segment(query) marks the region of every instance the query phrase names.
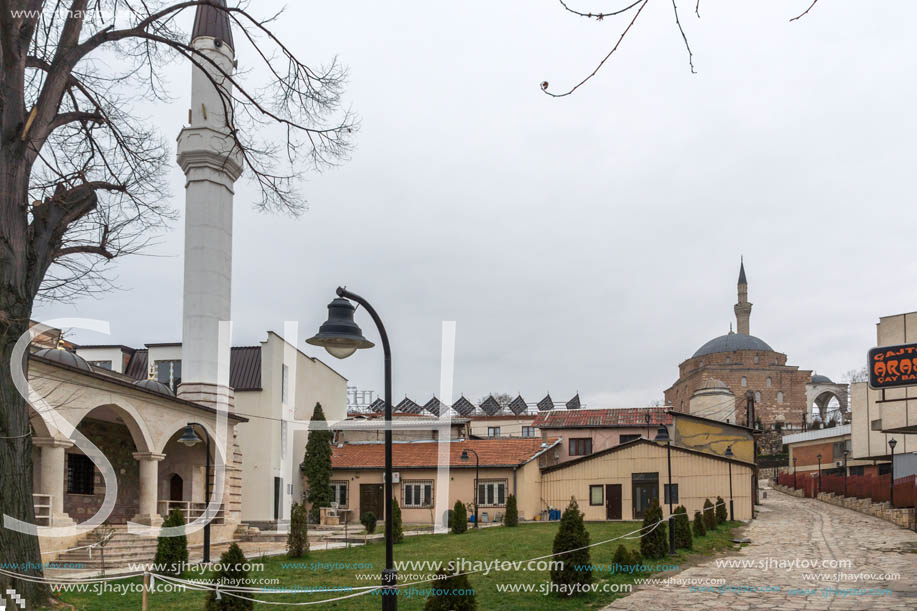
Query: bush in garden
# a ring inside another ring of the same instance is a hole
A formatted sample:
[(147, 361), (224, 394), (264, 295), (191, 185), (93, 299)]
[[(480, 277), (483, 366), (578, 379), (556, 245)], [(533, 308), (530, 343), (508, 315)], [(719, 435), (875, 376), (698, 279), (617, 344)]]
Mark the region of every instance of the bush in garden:
[(377, 522), (377, 516), (372, 512), (367, 512), (361, 515), (360, 521), (365, 528), (368, 534), (373, 534), (375, 530)]
[[(307, 500), (311, 503), (310, 518), (313, 523), (318, 523), (320, 519), (320, 509), (331, 505), (333, 494), (330, 481), (332, 473), (332, 465), (331, 461), (333, 433), (322, 425), (317, 425), (309, 431), (304, 458), (301, 469), (308, 481)], [(310, 422), (327, 422), (320, 404), (316, 403)]]
[(291, 509), (290, 529), (287, 542), (287, 556), (293, 558), (300, 558), (309, 552), (308, 533), (308, 510), (304, 504), (294, 503)]
[[(158, 572), (164, 575), (175, 577), (180, 577), (188, 560), (187, 537), (184, 533), (180, 536), (167, 537), (159, 536), (154, 562), (158, 567)], [(186, 524), (183, 515), (179, 509), (174, 509), (163, 522), (162, 527), (182, 527)]]
[(662, 510), (655, 498), (646, 512), (643, 524), (643, 528), (641, 536), (640, 550), (644, 558), (653, 560), (664, 558), (668, 550), (667, 535), (667, 527), (664, 521), (662, 521)]
[(518, 514), (517, 503), (515, 495), (510, 494), (507, 498), (506, 505), (506, 515), (504, 519), (504, 525), (510, 527), (514, 527), (518, 525)]
[(466, 532), (468, 527), (467, 520), (467, 515), (465, 505), (460, 501), (456, 501), (452, 514), (451, 525), (453, 534), (461, 534)]
[(703, 507), (703, 516), (705, 528), (709, 532), (715, 530), (717, 526), (716, 517), (714, 509), (714, 506), (709, 499), (705, 499)]
[[(246, 559), (243, 553), (237, 544), (233, 543), (230, 547), (220, 558), (220, 568), (213, 577), (212, 583), (232, 587), (248, 587), (248, 573), (245, 569)], [(218, 596), (216, 590), (211, 590), (207, 600), (206, 611), (240, 611), (254, 609), (253, 601), (225, 594)]]
[(623, 544), (619, 544), (618, 548), (617, 548), (613, 557), (613, 563), (615, 572), (618, 572), (618, 567), (629, 566), (633, 563), (633, 559), (631, 555)]
[(589, 548), (590, 538), (584, 524), (583, 515), (579, 510), (575, 498), (571, 498), (570, 503), (563, 513), (558, 530), (553, 543), (553, 552), (562, 563), (561, 567), (551, 569), (551, 580), (554, 584), (567, 586), (562, 591), (564, 595), (570, 596), (577, 592), (569, 586), (590, 584), (593, 579)]
[(644, 563), (643, 557), (638, 549), (635, 549), (631, 554), (631, 561), (634, 568), (634, 573), (642, 573), (641, 567)]
[(728, 518), (728, 514), (725, 502), (724, 502), (723, 498), (718, 496), (717, 499), (717, 504), (715, 512), (718, 524), (721, 524), (726, 522)]
[(433, 594), (428, 597), (424, 606), (424, 611), (474, 611), (478, 608), (474, 591), (466, 574), (453, 575), (444, 569), (437, 571), (437, 576), (432, 583)]
[(700, 511), (696, 511), (694, 516), (693, 531), (694, 537), (701, 537), (706, 536), (706, 529), (702, 515)]
[(404, 538), (401, 510), (397, 499), (393, 499), (392, 502), (392, 534), (393, 543), (397, 544), (402, 542)]
[(692, 539), (691, 526), (685, 506), (677, 506), (673, 513), (674, 518), (673, 522), (674, 536), (675, 548), (692, 549)]

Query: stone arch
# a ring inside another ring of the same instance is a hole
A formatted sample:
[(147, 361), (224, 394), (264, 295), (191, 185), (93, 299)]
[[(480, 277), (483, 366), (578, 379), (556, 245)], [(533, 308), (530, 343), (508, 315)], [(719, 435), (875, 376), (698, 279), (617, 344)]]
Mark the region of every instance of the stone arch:
[(96, 412), (96, 416), (100, 415), (96, 410), (103, 410), (114, 415), (128, 430), (138, 452), (152, 452), (154, 446), (149, 429), (145, 421), (136, 409), (130, 403), (112, 403), (100, 404), (85, 411), (76, 421), (72, 423), (75, 428), (84, 420)]
[(817, 383), (807, 385), (806, 393), (807, 403), (807, 411), (810, 422), (821, 421), (823, 425), (828, 423), (832, 417), (838, 416), (838, 424), (843, 424), (845, 419), (849, 417), (848, 398), (848, 384)]

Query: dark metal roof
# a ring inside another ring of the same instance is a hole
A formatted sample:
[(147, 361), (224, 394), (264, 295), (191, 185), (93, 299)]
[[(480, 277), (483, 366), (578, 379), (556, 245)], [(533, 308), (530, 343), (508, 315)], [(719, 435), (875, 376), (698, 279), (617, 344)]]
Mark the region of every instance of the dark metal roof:
[(488, 415), (493, 415), (501, 410), (501, 406), (499, 402), (491, 395), (481, 403), (480, 408)]
[(740, 350), (753, 350), (773, 352), (775, 351), (764, 341), (757, 337), (745, 334), (737, 333), (731, 333), (714, 338), (707, 342), (696, 351), (692, 357), (693, 358), (710, 354), (726, 352), (732, 352)]
[(826, 376), (818, 374), (812, 374), (811, 384), (833, 384), (832, 380)]
[(85, 371), (91, 371), (90, 365), (81, 357), (76, 354), (63, 349), (47, 348), (38, 351), (34, 354), (41, 358)]
[[(254, 390), (261, 390), (261, 349), (259, 345), (250, 347), (231, 347), (230, 374), (230, 387), (237, 391)], [(141, 349), (135, 351), (125, 370), (125, 375), (138, 380), (148, 378), (148, 350)]]
[(547, 394), (544, 399), (543, 399), (537, 403), (537, 406), (540, 411), (548, 411), (553, 410), (554, 405), (549, 393)]
[(224, 42), (234, 49), (229, 13), (216, 7), (226, 8), (226, 0), (204, 0), (197, 7), (191, 36), (191, 40), (201, 36), (209, 36)]
[(518, 415), (527, 411), (527, 405), (523, 398), (519, 394), (508, 406), (511, 411), (515, 414)]

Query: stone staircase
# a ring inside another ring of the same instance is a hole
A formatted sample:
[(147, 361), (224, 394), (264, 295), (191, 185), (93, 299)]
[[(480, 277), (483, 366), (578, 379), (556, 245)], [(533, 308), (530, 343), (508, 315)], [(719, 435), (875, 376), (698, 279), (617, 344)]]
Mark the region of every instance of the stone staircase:
[(101, 535), (98, 529), (92, 531), (82, 538), (74, 545), (75, 549), (61, 553), (54, 562), (62, 564), (66, 563), (81, 564), (84, 571), (98, 571), (102, 569), (104, 556), (104, 569), (124, 568), (133, 563), (152, 562), (155, 556), (157, 545), (157, 538), (143, 537), (128, 533), (125, 525), (112, 526), (111, 536), (104, 544), (104, 550), (101, 544)]

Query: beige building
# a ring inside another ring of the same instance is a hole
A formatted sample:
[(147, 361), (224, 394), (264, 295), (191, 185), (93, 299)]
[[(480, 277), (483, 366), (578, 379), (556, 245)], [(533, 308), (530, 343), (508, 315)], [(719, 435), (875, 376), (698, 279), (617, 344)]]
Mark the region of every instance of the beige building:
[[(641, 520), (653, 499), (662, 502), (664, 516), (668, 516), (668, 462), (666, 445), (643, 439), (638, 439), (594, 454), (542, 469), (541, 497), (548, 506), (563, 509), (572, 498), (576, 499), (587, 520)], [(671, 449), (673, 504), (685, 506), (689, 516), (702, 509), (706, 498), (714, 502), (719, 495), (728, 503), (730, 499), (730, 472), (731, 468), (735, 520), (748, 520), (752, 518), (752, 476), (754, 464), (673, 445)]]
[[(213, 488), (218, 477), (224, 480), (222, 495), (215, 493), (221, 506), (212, 526), (214, 542), (230, 540), (241, 519), (241, 454), (238, 449), (236, 427), (247, 422), (245, 417), (230, 413), (221, 430), (215, 409), (176, 398), (169, 388), (151, 379), (137, 380), (109, 370), (91, 366), (79, 356), (66, 350), (42, 349), (30, 357), (29, 382), (44, 404), (33, 402), (32, 426), (35, 503), (39, 526), (71, 527), (65, 535), (39, 539), (47, 561), (51, 552), (72, 547), (87, 531), (77, 525), (97, 514), (110, 494), (114, 504), (107, 519), (110, 524), (134, 523), (158, 526), (171, 509), (180, 509), (188, 521), (200, 516), (205, 506), (205, 442), (189, 447), (177, 442), (189, 423), (197, 423), (196, 434), (203, 440), (205, 433), (213, 439), (226, 439), (226, 454), (221, 454), (215, 441), (211, 456)], [(86, 454), (100, 451), (111, 464), (114, 480), (108, 480), (98, 466), (99, 460)], [(199, 543), (203, 534), (199, 531), (188, 536), (191, 544)], [(93, 445), (81, 447), (74, 440), (81, 436)], [(67, 434), (66, 429), (72, 425), (79, 434)]]
[[(520, 439), (500, 439), (496, 440), (455, 440), (446, 445), (449, 459), (448, 501), (443, 505), (450, 510), (458, 500), (468, 505), (474, 503), (475, 487), (477, 483), (481, 521), (499, 521), (505, 515), (507, 495), (516, 495), (520, 519), (534, 519), (541, 511), (539, 458), (552, 451), (560, 440)], [(337, 507), (348, 510), (347, 519), (356, 523), (365, 512), (373, 512), (379, 520), (384, 519), (384, 443), (371, 442), (335, 445), (332, 455), (332, 486)], [(432, 524), (443, 516), (436, 516), (437, 474), (441, 444), (433, 441), (397, 442), (393, 446), (393, 492), (400, 505), (403, 522)], [(480, 478), (476, 481), (476, 461), (473, 451), (478, 454)], [(463, 451), (467, 451), (468, 460), (461, 459)]]

